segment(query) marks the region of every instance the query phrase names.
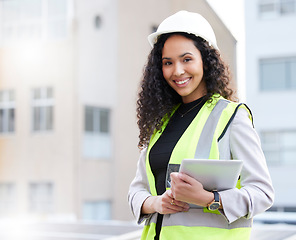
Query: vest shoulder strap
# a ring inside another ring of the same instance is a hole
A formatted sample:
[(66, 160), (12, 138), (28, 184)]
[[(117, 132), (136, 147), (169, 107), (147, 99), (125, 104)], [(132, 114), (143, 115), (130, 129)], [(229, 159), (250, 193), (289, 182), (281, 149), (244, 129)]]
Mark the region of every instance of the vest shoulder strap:
[(236, 114), (238, 110), (238, 109), (243, 107), (248, 111), (250, 120), (251, 120), (253, 126), (254, 128), (253, 117), (252, 113), (251, 111), (246, 104), (242, 103), (238, 104), (233, 113), (231, 117), (225, 127), (223, 131), (219, 137), (218, 140), (218, 142), (222, 139), (230, 125), (236, 115)]

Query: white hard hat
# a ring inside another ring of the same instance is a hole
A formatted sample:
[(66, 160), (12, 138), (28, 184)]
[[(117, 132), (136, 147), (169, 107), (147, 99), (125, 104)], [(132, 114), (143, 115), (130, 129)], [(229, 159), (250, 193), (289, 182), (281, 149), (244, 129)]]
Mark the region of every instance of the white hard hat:
[(152, 47), (157, 40), (159, 36), (166, 33), (179, 32), (183, 32), (195, 35), (204, 39), (208, 42), (211, 47), (212, 45), (215, 49), (219, 50), (214, 32), (210, 24), (204, 17), (197, 13), (190, 12), (182, 10), (170, 16), (164, 20), (159, 26), (156, 32), (153, 33), (148, 36), (148, 41)]

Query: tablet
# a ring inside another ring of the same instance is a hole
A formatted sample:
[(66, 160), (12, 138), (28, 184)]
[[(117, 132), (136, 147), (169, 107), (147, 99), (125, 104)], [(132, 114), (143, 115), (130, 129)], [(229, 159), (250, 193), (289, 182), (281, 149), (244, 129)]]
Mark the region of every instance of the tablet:
[(201, 159), (183, 159), (180, 167), (179, 171), (187, 174), (202, 183), (204, 189), (209, 191), (216, 190), (220, 191), (235, 188), (243, 165), (243, 160), (223, 160)]

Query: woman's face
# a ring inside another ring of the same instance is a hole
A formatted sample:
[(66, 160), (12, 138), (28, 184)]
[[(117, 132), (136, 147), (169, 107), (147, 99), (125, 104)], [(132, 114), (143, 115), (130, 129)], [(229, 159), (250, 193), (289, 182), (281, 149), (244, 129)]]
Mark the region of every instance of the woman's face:
[(184, 103), (188, 103), (198, 99), (203, 96), (207, 93), (206, 86), (205, 82), (203, 78), (203, 64), (201, 54), (199, 50), (195, 46), (192, 40), (180, 35), (173, 35), (167, 39), (164, 45), (162, 52), (162, 67), (163, 75), (168, 84), (181, 96)]

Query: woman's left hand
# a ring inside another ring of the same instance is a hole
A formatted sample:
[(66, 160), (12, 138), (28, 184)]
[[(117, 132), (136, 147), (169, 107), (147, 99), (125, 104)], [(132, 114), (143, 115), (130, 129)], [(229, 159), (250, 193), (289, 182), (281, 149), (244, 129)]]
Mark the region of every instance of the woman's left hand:
[(203, 189), (203, 185), (199, 182), (193, 178), (183, 173), (179, 173), (175, 172), (171, 174), (171, 188), (172, 194), (174, 198), (175, 199), (179, 201), (185, 202), (205, 207), (214, 199), (214, 194)]

